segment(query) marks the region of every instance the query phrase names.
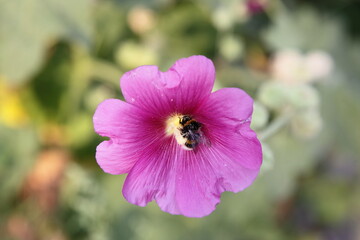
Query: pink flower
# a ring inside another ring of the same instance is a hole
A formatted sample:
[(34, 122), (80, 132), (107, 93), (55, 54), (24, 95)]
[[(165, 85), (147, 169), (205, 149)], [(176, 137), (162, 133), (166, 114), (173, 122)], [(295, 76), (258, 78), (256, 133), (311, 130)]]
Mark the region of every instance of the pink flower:
[(266, 0), (247, 0), (246, 3), (247, 8), (249, 13), (253, 14), (257, 14), (258, 13), (263, 12), (266, 7), (266, 6), (268, 3), (268, 1)]
[(115, 99), (107, 99), (99, 105), (93, 117), (95, 131), (102, 136), (110, 137), (109, 141), (104, 141), (97, 147), (96, 158), (99, 165), (106, 172), (112, 174), (128, 173), (123, 188), (123, 196), (131, 203), (142, 206), (153, 200), (157, 202), (161, 209), (172, 214), (180, 214), (190, 217), (200, 217), (210, 214), (219, 202), (221, 193), (225, 191), (239, 192), (249, 186), (257, 176), (262, 162), (262, 149), (256, 135), (250, 128), (250, 123), (253, 106), (253, 100), (242, 90), (235, 88), (225, 88), (211, 93), (215, 77), (215, 70), (212, 62), (204, 56), (191, 56), (177, 61), (167, 72), (160, 72), (156, 66), (142, 66), (124, 74), (120, 81), (121, 88), (126, 102)]

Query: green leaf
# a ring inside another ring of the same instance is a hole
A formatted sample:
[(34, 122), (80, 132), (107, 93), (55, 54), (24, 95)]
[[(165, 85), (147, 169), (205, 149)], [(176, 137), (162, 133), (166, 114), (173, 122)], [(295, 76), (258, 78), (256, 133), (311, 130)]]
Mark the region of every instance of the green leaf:
[(252, 129), (257, 130), (262, 128), (267, 124), (269, 117), (269, 112), (265, 106), (259, 102), (257, 101), (254, 102), (253, 110), (253, 114), (252, 118), (251, 127)]
[(280, 82), (272, 81), (268, 81), (262, 85), (259, 89), (258, 96), (260, 101), (266, 106), (272, 109), (280, 110), (291, 107), (289, 108), (296, 110), (302, 109), (317, 108), (319, 104), (319, 98), (317, 90), (310, 85), (298, 85), (294, 86), (286, 85)]
[(9, 201), (17, 194), (26, 175), (34, 161), (37, 148), (37, 143), (34, 130), (28, 129), (10, 129), (0, 126), (0, 136), (1, 134), (0, 143), (0, 183), (1, 181), (0, 190), (0, 210), (7, 209)]
[(304, 49), (319, 49), (330, 50), (336, 47), (342, 35), (339, 23), (328, 17), (323, 16), (310, 9), (305, 8), (293, 12), (283, 9), (279, 9), (279, 12), (273, 17), (273, 23), (269, 29), (264, 32), (264, 38), (267, 43), (275, 49), (291, 48)]
[(198, 54), (205, 55), (209, 57), (214, 55), (216, 40), (216, 32), (211, 23), (209, 14), (195, 4), (185, 3), (170, 11), (166, 11), (165, 15), (161, 17), (159, 29), (162, 31), (165, 44), (164, 54), (172, 61), (178, 58)]
[(10, 1), (0, 0), (0, 73), (14, 84), (19, 84), (28, 79), (41, 65), (44, 52), (52, 40), (62, 38), (77, 42), (84, 45), (90, 45), (91, 27), (90, 23), (91, 5), (92, 0), (79, 0), (75, 1), (67, 0), (62, 1), (50, 0), (34, 0), (30, 1), (24, 0), (14, 0)]
[(358, 88), (345, 84), (340, 84), (335, 87), (322, 87), (322, 92), (324, 100), (323, 109), (323, 115), (325, 130), (329, 132), (334, 140), (335, 144), (342, 149), (352, 153), (356, 156), (360, 154), (360, 130), (358, 126), (360, 121), (360, 99), (357, 92), (352, 90)]

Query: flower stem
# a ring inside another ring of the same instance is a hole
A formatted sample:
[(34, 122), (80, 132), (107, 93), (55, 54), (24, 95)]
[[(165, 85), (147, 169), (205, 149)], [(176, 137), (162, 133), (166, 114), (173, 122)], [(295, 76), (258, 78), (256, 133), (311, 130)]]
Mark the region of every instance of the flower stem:
[(281, 115), (269, 124), (268, 127), (258, 134), (259, 139), (262, 141), (263, 141), (277, 133), (278, 131), (288, 123), (291, 117), (291, 115), (289, 114), (283, 114), (285, 115)]

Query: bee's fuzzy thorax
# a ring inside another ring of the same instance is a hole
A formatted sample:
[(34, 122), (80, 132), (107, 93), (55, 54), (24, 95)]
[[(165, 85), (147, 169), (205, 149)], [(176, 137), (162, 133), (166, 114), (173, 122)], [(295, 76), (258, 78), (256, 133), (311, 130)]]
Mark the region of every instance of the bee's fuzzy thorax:
[(169, 117), (166, 122), (166, 135), (170, 136), (174, 136), (177, 141), (177, 143), (181, 145), (185, 150), (193, 150), (200, 142), (201, 138), (201, 134), (200, 129), (202, 124), (198, 122), (190, 116), (188, 115), (174, 114)]

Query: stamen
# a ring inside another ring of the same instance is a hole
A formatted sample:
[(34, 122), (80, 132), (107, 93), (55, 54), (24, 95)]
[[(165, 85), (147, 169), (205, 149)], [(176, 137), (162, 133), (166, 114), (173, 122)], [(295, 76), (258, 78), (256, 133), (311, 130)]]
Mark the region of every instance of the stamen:
[(168, 119), (166, 122), (166, 135), (168, 136), (172, 136), (172, 134), (180, 145), (185, 146), (186, 140), (181, 134), (180, 128), (182, 127), (179, 121), (183, 115), (177, 114), (175, 114), (168, 118)]

